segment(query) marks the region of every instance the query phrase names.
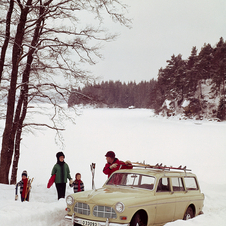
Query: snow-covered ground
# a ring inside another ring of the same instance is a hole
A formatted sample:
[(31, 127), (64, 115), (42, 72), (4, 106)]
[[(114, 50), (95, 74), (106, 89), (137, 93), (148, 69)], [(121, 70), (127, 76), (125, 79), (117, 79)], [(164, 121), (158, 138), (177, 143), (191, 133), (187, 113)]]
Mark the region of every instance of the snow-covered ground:
[[(101, 172), (106, 161), (104, 155), (109, 150), (115, 151), (117, 157), (121, 160), (127, 160), (145, 162), (151, 164), (161, 163), (174, 166), (185, 165), (197, 174), (202, 191), (205, 195), (204, 214), (188, 221), (184, 221), (180, 220), (166, 224), (168, 226), (195, 226), (193, 225), (211, 226), (215, 225), (222, 226), (226, 224), (226, 179), (225, 175), (226, 171), (225, 165), (226, 159), (226, 123), (186, 120), (188, 121), (181, 121), (176, 118), (172, 119), (167, 119), (154, 116), (152, 110), (140, 109), (83, 109), (82, 115), (76, 118), (76, 125), (68, 124), (64, 133), (64, 137), (66, 146), (63, 151), (66, 157), (65, 160), (68, 164), (70, 168), (72, 177), (74, 177), (75, 173), (80, 172), (85, 185), (85, 190), (91, 189), (91, 178), (90, 165), (92, 162), (96, 163), (95, 182), (96, 187), (101, 187), (106, 180), (106, 176)], [(54, 133), (48, 130), (44, 130), (33, 135), (24, 136), (22, 141), (21, 152), (22, 150), (18, 172), (18, 180), (20, 180), (22, 171), (27, 170), (30, 178), (34, 177), (30, 199), (30, 202), (26, 202), (22, 203), (14, 200), (15, 194), (15, 186), (0, 184), (0, 226), (11, 226), (18, 225), (28, 226), (32, 225), (39, 226), (56, 226), (63, 225), (63, 217), (66, 212), (65, 209), (66, 205), (64, 199), (58, 201), (55, 186), (47, 190), (46, 186), (53, 166), (56, 162), (56, 153), (61, 150), (54, 142)], [(72, 189), (67, 185), (67, 194), (73, 193)]]

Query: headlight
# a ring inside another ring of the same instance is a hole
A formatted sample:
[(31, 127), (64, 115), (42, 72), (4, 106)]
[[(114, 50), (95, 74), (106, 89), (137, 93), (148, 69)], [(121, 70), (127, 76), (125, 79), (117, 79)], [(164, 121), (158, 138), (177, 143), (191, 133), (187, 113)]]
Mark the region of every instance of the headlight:
[(124, 211), (125, 207), (123, 203), (122, 202), (118, 202), (117, 204), (116, 202), (115, 208), (117, 212), (122, 213)]
[(74, 198), (73, 197), (69, 195), (68, 197), (67, 195), (66, 202), (68, 205), (72, 205), (74, 202)]

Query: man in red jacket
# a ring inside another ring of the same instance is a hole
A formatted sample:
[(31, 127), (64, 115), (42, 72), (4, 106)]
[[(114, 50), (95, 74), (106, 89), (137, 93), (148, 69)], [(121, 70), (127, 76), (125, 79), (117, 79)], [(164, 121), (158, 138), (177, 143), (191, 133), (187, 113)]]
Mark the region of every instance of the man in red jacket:
[(129, 161), (124, 162), (119, 160), (116, 158), (115, 157), (115, 153), (112, 151), (108, 151), (105, 156), (107, 161), (107, 162), (103, 170), (103, 173), (107, 175), (108, 175), (109, 178), (111, 174), (117, 170), (122, 169), (131, 169), (133, 168), (131, 162)]

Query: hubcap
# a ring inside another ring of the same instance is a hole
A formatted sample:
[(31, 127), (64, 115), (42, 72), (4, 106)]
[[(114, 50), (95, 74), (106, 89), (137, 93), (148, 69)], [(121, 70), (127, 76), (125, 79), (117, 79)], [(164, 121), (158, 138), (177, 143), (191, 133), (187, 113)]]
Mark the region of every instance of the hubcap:
[(191, 215), (189, 213), (188, 215), (187, 213), (186, 220), (191, 219)]

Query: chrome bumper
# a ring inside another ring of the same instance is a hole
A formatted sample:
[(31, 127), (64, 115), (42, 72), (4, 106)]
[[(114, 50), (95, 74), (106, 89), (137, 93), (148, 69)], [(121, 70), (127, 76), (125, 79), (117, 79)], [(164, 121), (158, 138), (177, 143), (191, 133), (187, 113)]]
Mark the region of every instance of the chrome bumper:
[[(79, 218), (77, 217), (73, 214), (72, 216), (66, 215), (65, 216), (65, 221), (70, 222), (72, 226), (74, 226), (75, 222), (77, 224), (83, 225), (83, 223), (82, 222), (86, 219)], [(128, 223), (124, 224), (114, 223), (110, 223), (108, 219), (104, 222), (96, 221), (92, 221), (96, 223), (97, 223), (98, 226), (129, 226), (129, 224)]]

